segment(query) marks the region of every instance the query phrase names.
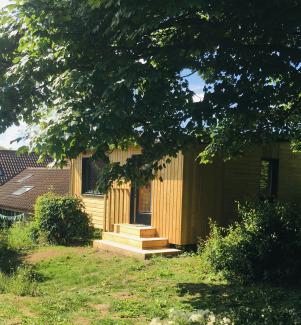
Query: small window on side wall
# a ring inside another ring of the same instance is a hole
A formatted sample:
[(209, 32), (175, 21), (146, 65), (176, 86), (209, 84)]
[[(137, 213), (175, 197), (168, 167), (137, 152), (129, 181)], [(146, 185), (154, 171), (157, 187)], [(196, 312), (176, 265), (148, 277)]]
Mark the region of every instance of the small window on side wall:
[(99, 192), (97, 188), (98, 181), (104, 166), (104, 165), (103, 161), (99, 160), (95, 160), (90, 157), (86, 157), (82, 158), (82, 194), (99, 195), (103, 194)]
[(275, 159), (263, 159), (261, 160), (260, 181), (260, 197), (264, 199), (270, 199), (275, 198), (277, 197), (278, 185), (278, 178), (279, 160)]

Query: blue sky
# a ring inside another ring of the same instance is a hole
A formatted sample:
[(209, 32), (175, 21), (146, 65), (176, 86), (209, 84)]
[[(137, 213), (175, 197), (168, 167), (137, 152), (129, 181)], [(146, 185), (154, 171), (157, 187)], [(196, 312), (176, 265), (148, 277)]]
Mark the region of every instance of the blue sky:
[[(198, 101), (203, 98), (203, 88), (205, 83), (197, 73), (194, 73), (194, 74), (188, 77), (187, 79), (189, 83), (189, 88), (194, 91), (196, 95), (194, 98), (195, 101)], [(188, 72), (187, 75), (189, 72), (188, 70)]]

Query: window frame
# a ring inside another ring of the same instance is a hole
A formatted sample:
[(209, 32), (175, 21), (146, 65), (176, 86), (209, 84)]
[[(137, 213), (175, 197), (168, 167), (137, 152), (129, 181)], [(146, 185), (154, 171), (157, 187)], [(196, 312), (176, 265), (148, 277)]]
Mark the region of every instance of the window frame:
[(32, 190), (32, 189), (36, 187), (34, 186), (30, 185), (27, 185), (23, 186), (19, 188), (18, 189), (11, 193), (11, 195), (18, 197), (23, 195), (27, 193)]
[(92, 161), (93, 161), (93, 159), (91, 155), (85, 155), (81, 157), (81, 195), (83, 196), (87, 196), (92, 197), (90, 196), (97, 197), (101, 197), (105, 196), (105, 194), (100, 192), (94, 192), (96, 191), (90, 192), (85, 192), (84, 189), (85, 184), (84, 181), (84, 160), (86, 159)]

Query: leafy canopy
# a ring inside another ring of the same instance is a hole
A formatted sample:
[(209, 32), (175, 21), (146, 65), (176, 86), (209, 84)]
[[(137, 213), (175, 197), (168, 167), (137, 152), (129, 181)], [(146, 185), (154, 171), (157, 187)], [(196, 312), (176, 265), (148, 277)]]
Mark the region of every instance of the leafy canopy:
[[(150, 177), (155, 169), (160, 168), (160, 159), (166, 155), (173, 156), (180, 150), (192, 144), (206, 144), (201, 156), (203, 161), (211, 160), (218, 152), (226, 158), (242, 151), (249, 143), (282, 140), (292, 141), (296, 149), (300, 148), (301, 44), (301, 0), (244, 1), (232, 0), (188, 0), (184, 1), (166, 0), (147, 0), (143, 1), (123, 0), (18, 0), (16, 5), (11, 5), (1, 13), (0, 42), (0, 132), (21, 119), (32, 125), (40, 125), (32, 130), (32, 147), (42, 154), (51, 154), (59, 163), (87, 149), (94, 149), (101, 158), (113, 147), (126, 148), (131, 142), (143, 147), (143, 155), (129, 160), (127, 166), (112, 165), (107, 168), (107, 181), (122, 177), (132, 179), (139, 176)], [(194, 103), (192, 92), (183, 73), (186, 69), (201, 76), (205, 82), (204, 99)]]

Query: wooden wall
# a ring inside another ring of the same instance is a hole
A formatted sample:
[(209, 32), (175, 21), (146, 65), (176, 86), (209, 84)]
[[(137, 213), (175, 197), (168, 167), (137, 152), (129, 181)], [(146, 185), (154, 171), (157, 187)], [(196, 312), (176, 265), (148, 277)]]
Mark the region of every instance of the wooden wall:
[(200, 165), (195, 161), (196, 153), (191, 153), (185, 154), (184, 165), (182, 231), (182, 244), (193, 244), (197, 242), (199, 237), (205, 237), (208, 233), (208, 219), (211, 218), (217, 221), (221, 225), (227, 225), (237, 218), (237, 206), (236, 201), (242, 201), (257, 198), (259, 193), (260, 166), (262, 158), (279, 159), (278, 198), (281, 200), (290, 201), (301, 204), (301, 154), (296, 154), (292, 153), (287, 143), (281, 143), (272, 145), (258, 147), (254, 147), (242, 157), (235, 158), (228, 162), (216, 161), (212, 164), (206, 165)]
[[(253, 148), (243, 156), (224, 163), (220, 160), (216, 160), (213, 164), (201, 165), (195, 161), (198, 152), (190, 151), (184, 154), (180, 153), (177, 158), (173, 158), (167, 168), (161, 171), (156, 179), (152, 181), (152, 225), (156, 227), (159, 236), (167, 237), (170, 243), (182, 245), (195, 244), (200, 236), (205, 237), (208, 233), (208, 219), (212, 218), (222, 225), (226, 225), (236, 218), (237, 206), (235, 201), (243, 201), (257, 197), (259, 190), (260, 164), (262, 158), (274, 158), (279, 159), (279, 177), (278, 196), (281, 200), (301, 202), (301, 154), (293, 154), (286, 143), (272, 145)], [(82, 198), (95, 226), (107, 230), (112, 230), (114, 223), (130, 223), (130, 197), (131, 185), (127, 183), (120, 184), (114, 183), (107, 196), (97, 196), (81, 195), (81, 156), (72, 162), (72, 193)], [(115, 150), (110, 154), (110, 161), (124, 164), (131, 155), (140, 153), (140, 149), (132, 148), (127, 151)], [(162, 176), (163, 182), (158, 179)]]
[(104, 229), (105, 205), (105, 196), (93, 195), (81, 195), (82, 189), (82, 159), (83, 155), (81, 155), (76, 159), (72, 160), (71, 165), (72, 172), (71, 175), (71, 194), (79, 197), (83, 200), (85, 207), (86, 211), (90, 216), (94, 227)]
[[(129, 183), (118, 184), (115, 181), (113, 185), (107, 196), (106, 203), (106, 223), (105, 231), (113, 231), (113, 224), (124, 223), (130, 223), (130, 202), (131, 184)], [(134, 154), (138, 154), (142, 151), (138, 148), (133, 147), (126, 151), (118, 149), (113, 151), (110, 155), (110, 162), (120, 162), (121, 165), (126, 163), (126, 160)]]
[[(181, 231), (182, 195), (183, 159), (183, 155), (179, 154), (177, 158), (172, 158), (171, 163), (167, 165), (167, 168), (161, 171), (156, 179), (152, 181), (152, 225), (157, 228), (158, 236), (167, 237), (171, 243), (177, 244), (181, 244)], [(111, 230), (114, 223), (130, 223), (130, 196), (131, 186), (129, 183), (119, 185), (115, 182), (108, 196), (106, 208), (106, 218), (107, 230)], [(141, 151), (137, 148), (132, 148), (128, 151), (114, 150), (110, 156), (110, 161), (125, 163), (127, 158), (134, 154), (139, 154)], [(159, 179), (161, 177), (163, 181)]]
[[(159, 236), (168, 238), (170, 243), (175, 244), (181, 244), (182, 215), (183, 179), (183, 167), (184, 157), (180, 152), (176, 158), (172, 158), (170, 164), (158, 174), (158, 177), (152, 181), (152, 224), (157, 230)], [(160, 181), (160, 176), (164, 181)]]
[(221, 215), (222, 199), (222, 177), (223, 167), (222, 163), (217, 161), (212, 164), (205, 165), (201, 165), (194, 160), (197, 156), (197, 152), (190, 151), (184, 155), (183, 182), (183, 195), (182, 218), (181, 245), (194, 244), (199, 236), (204, 237), (208, 232), (208, 218), (220, 219)]
[(241, 201), (251, 200), (258, 197), (259, 190), (260, 170), (262, 155), (262, 148), (257, 148), (248, 152), (242, 157), (234, 158), (231, 160), (223, 163), (222, 194), (223, 194), (221, 212), (222, 214), (219, 223), (224, 226), (234, 221), (237, 215), (237, 201), (243, 202)]
[(279, 184), (278, 193), (279, 199), (299, 204), (301, 207), (301, 153), (292, 153), (288, 145), (283, 143), (279, 145)]

